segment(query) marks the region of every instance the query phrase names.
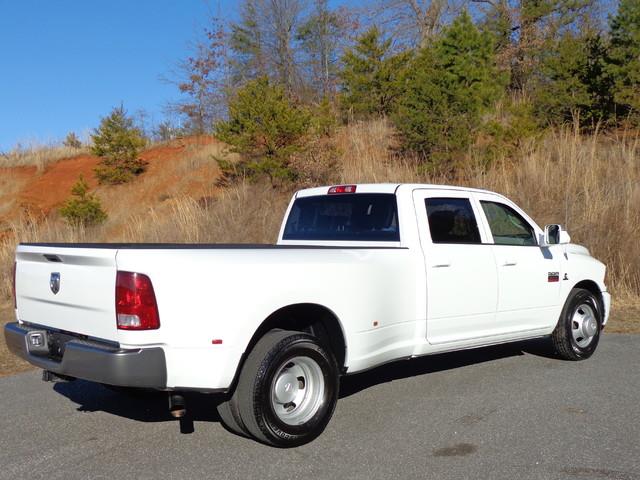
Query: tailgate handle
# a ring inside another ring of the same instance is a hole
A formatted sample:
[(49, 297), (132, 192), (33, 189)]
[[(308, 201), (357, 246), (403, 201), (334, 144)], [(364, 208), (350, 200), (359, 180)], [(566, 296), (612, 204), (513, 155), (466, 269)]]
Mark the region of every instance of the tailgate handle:
[(58, 263), (62, 263), (62, 259), (58, 256), (53, 254), (43, 254), (44, 258), (49, 261), (52, 262)]

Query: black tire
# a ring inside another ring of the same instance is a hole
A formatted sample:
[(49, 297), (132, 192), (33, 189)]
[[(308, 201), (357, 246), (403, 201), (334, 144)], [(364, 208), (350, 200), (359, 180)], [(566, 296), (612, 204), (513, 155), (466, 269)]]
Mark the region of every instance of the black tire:
[[(598, 345), (602, 327), (602, 308), (600, 303), (593, 293), (585, 289), (575, 288), (570, 292), (557, 324), (551, 336), (552, 344), (556, 355), (563, 359), (575, 361), (587, 359), (594, 353)], [(580, 328), (582, 323), (586, 323), (586, 327)]]
[[(276, 447), (294, 447), (310, 442), (322, 433), (334, 412), (339, 392), (339, 370), (332, 353), (323, 347), (316, 337), (301, 332), (273, 330), (264, 335), (256, 344), (243, 366), (236, 391), (240, 416), (248, 432), (259, 441)], [(297, 406), (293, 399), (285, 401), (277, 396), (286, 397), (296, 394), (295, 401), (299, 401)]]
[(238, 404), (237, 389), (236, 389), (230, 398), (218, 405), (217, 410), (222, 422), (224, 426), (232, 432), (244, 437), (251, 437), (240, 416)]

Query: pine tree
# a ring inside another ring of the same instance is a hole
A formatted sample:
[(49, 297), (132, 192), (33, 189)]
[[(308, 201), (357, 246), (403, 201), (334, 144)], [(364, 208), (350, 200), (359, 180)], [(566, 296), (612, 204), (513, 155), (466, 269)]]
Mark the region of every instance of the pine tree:
[(343, 68), (339, 75), (342, 82), (342, 90), (340, 100), (343, 113), (361, 118), (376, 115), (386, 115), (392, 112), (396, 100), (402, 92), (402, 86), (399, 80), (411, 54), (405, 51), (394, 55), (391, 49), (391, 39), (384, 40), (379, 29), (374, 26), (357, 39), (356, 45), (352, 48), (347, 50), (342, 59)]
[(610, 21), (611, 36), (609, 73), (613, 76), (614, 86), (614, 98), (622, 115), (630, 114), (637, 119), (640, 117), (640, 2), (636, 0), (620, 0), (618, 12)]
[(289, 166), (289, 159), (292, 154), (303, 149), (303, 139), (311, 128), (310, 116), (306, 110), (293, 104), (286, 95), (283, 87), (274, 84), (264, 76), (248, 83), (238, 91), (236, 96), (229, 104), (229, 119), (216, 123), (215, 134), (218, 139), (232, 146), (232, 151), (244, 155), (244, 162), (238, 165), (232, 165), (225, 161), (219, 161), (222, 171), (229, 176), (238, 171), (251, 176), (268, 175), (273, 185), (278, 180), (289, 180), (296, 176)]
[(71, 132), (67, 134), (63, 143), (64, 146), (75, 149), (79, 149), (82, 148), (82, 143), (75, 133)]
[(612, 86), (606, 71), (606, 48), (600, 36), (594, 33), (578, 34), (567, 32), (550, 47), (541, 60), (540, 75), (534, 90), (533, 100), (538, 117), (546, 124), (579, 121), (584, 125), (594, 125), (609, 118), (612, 112)]
[(88, 193), (89, 186), (81, 175), (72, 188), (71, 192), (74, 198), (68, 199), (60, 210), (61, 216), (67, 220), (67, 222), (74, 226), (90, 226), (102, 223), (107, 219), (107, 214), (103, 209), (99, 200), (95, 195)]
[(144, 171), (146, 163), (138, 157), (140, 149), (147, 143), (139, 129), (134, 126), (133, 119), (128, 116), (126, 111), (122, 105), (113, 109), (110, 115), (102, 119), (100, 125), (91, 136), (93, 144), (92, 152), (101, 158), (99, 166), (94, 171), (100, 183), (114, 184), (125, 183)]
[(491, 108), (497, 99), (503, 94), (507, 79), (505, 74), (497, 70), (492, 36), (478, 30), (466, 11), (459, 15), (433, 45), (423, 49), (408, 69), (405, 77), (406, 93), (400, 98), (398, 108), (392, 118), (400, 133), (405, 147), (426, 156), (431, 164), (437, 164), (451, 159), (453, 154), (468, 146), (473, 134), (481, 125), (481, 114)]

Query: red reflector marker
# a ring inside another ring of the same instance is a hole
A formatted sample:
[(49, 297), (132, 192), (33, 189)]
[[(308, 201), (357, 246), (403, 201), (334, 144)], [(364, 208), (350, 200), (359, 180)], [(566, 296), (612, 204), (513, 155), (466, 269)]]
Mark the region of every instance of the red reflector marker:
[(356, 191), (357, 186), (355, 185), (341, 185), (339, 186), (333, 186), (329, 188), (328, 193), (329, 194), (355, 193)]
[(124, 330), (145, 330), (158, 329), (160, 326), (159, 315), (154, 290), (151, 281), (147, 275), (137, 273), (117, 271), (116, 284), (116, 306), (117, 328)]

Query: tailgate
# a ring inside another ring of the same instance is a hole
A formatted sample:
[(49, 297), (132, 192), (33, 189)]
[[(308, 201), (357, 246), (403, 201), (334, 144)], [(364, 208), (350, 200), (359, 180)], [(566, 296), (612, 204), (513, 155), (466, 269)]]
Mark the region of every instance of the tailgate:
[(17, 318), (22, 321), (111, 341), (117, 341), (115, 307), (116, 249), (104, 248), (77, 248), (70, 244), (69, 247), (19, 245), (16, 251), (16, 286)]

